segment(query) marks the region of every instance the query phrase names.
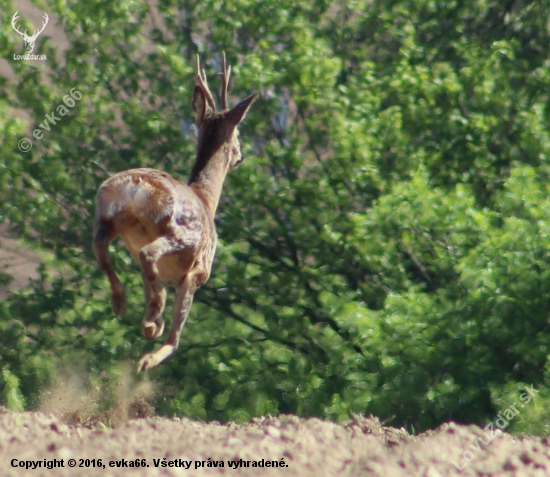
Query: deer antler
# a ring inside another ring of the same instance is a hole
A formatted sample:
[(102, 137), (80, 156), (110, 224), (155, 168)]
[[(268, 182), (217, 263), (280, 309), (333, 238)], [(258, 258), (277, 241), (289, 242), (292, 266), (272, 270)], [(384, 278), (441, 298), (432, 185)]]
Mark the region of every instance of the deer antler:
[(216, 108), (213, 96), (209, 89), (206, 76), (205, 70), (200, 68), (200, 61), (199, 56), (197, 53), (196, 64), (196, 80), (198, 85), (203, 91), (207, 101), (208, 105), (216, 112)]
[(225, 52), (223, 52), (222, 61), (222, 73), (220, 73), (222, 77), (222, 84), (221, 95), (222, 109), (224, 110), (228, 108), (227, 101), (227, 93), (231, 72), (231, 65), (227, 66)]
[(18, 18), (17, 16), (19, 12), (17, 10), (16, 12), (12, 18), (12, 23), (11, 23), (14, 30), (19, 33), (22, 37), (27, 37), (27, 33), (26, 35), (27, 30), (26, 29), (24, 33), (20, 31), (16, 25)]
[(43, 23), (42, 27), (37, 33), (36, 29), (31, 38), (34, 39), (36, 39), (45, 28), (48, 23), (49, 19), (48, 15), (45, 12), (44, 15), (45, 20)]
[(42, 27), (38, 32), (35, 30), (32, 36), (29, 37), (27, 34), (27, 28), (24, 33), (20, 31), (16, 24), (19, 19), (17, 15), (18, 15), (19, 11), (16, 11), (12, 18), (12, 25), (13, 29), (17, 32), (24, 38), (27, 40), (35, 40), (45, 28), (49, 20), (48, 14), (44, 14), (45, 21), (43, 23)]

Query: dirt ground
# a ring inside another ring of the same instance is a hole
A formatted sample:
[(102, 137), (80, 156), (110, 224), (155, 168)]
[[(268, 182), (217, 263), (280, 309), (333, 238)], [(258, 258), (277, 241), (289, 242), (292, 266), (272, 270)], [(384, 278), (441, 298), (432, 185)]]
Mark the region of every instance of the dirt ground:
[[(317, 419), (301, 419), (294, 416), (283, 416), (275, 418), (258, 418), (247, 424), (221, 424), (155, 417), (129, 420), (115, 428), (88, 428), (81, 425), (68, 425), (55, 415), (36, 412), (14, 413), (3, 410), (0, 415), (0, 476), (107, 476), (130, 475), (134, 476), (225, 475), (314, 476), (416, 476), (431, 477), (457, 475), (472, 476), (550, 476), (550, 447), (547, 439), (529, 438), (516, 439), (506, 434), (491, 437), (490, 432), (477, 427), (446, 424), (433, 431), (414, 437), (399, 429), (382, 427), (376, 418), (359, 417), (345, 426)], [(55, 463), (60, 467), (49, 469), (43, 467)]]

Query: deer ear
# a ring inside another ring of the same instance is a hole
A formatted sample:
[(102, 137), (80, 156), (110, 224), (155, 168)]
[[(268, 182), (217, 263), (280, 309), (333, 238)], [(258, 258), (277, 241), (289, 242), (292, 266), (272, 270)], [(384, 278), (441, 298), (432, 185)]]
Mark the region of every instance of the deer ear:
[(229, 111), (225, 115), (225, 119), (228, 120), (233, 128), (237, 126), (241, 122), (252, 103), (257, 97), (257, 93), (253, 93), (252, 95), (242, 101)]
[(203, 122), (204, 118), (205, 118), (208, 106), (206, 98), (204, 93), (201, 87), (195, 84), (194, 91), (194, 95), (193, 99), (192, 104), (195, 114), (195, 121), (197, 125)]

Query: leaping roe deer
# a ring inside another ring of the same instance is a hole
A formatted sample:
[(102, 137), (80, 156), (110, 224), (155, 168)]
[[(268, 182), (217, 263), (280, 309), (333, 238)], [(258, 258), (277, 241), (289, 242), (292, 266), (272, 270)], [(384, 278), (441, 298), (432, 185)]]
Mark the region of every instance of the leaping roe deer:
[(217, 241), (214, 218), (226, 174), (241, 162), (242, 158), (237, 127), (258, 94), (253, 94), (231, 109), (227, 108), (227, 92), (231, 69), (226, 63), (224, 54), (222, 64), (221, 111), (217, 111), (213, 96), (208, 86), (205, 71), (201, 70), (198, 55), (196, 62), (196, 84), (194, 89), (193, 106), (198, 134), (197, 156), (187, 185), (174, 179), (166, 173), (148, 168), (133, 169), (113, 175), (100, 186), (96, 200), (93, 247), (101, 268), (109, 279), (114, 311), (117, 316), (126, 309), (122, 285), (114, 270), (108, 255), (109, 242), (120, 234), (131, 254), (141, 265), (146, 301), (146, 312), (142, 322), (143, 333), (147, 339), (155, 339), (163, 333), (164, 326), (163, 313), (166, 297), (165, 284), (176, 287), (177, 293), (170, 333), (167, 341), (156, 351), (143, 355), (138, 364), (138, 372), (143, 372), (158, 365), (176, 351), (182, 329), (189, 312), (196, 289), (206, 282), (210, 274)]

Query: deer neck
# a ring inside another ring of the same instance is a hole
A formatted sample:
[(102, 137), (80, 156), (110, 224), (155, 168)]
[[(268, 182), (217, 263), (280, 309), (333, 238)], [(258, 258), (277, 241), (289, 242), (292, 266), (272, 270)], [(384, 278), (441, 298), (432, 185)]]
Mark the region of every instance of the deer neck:
[(197, 162), (191, 174), (188, 184), (204, 202), (211, 213), (212, 217), (214, 216), (218, 205), (225, 177), (227, 173), (225, 148), (222, 146), (216, 153), (206, 160), (202, 161), (202, 167), (199, 168), (196, 166), (201, 165), (200, 157), (197, 158)]

